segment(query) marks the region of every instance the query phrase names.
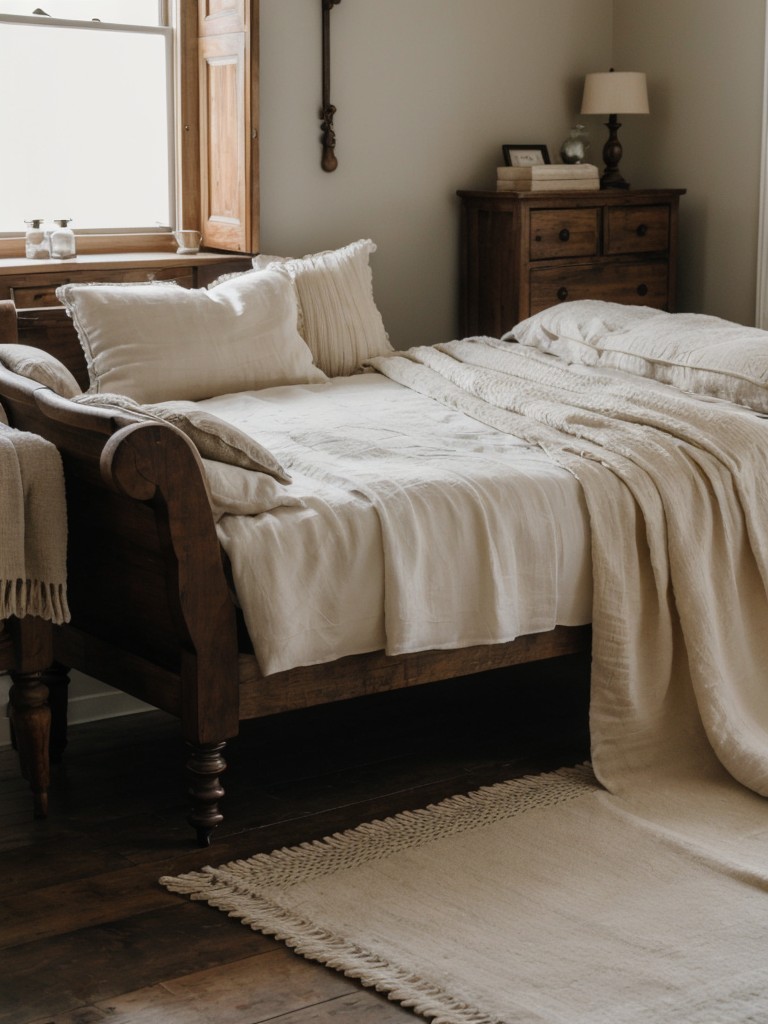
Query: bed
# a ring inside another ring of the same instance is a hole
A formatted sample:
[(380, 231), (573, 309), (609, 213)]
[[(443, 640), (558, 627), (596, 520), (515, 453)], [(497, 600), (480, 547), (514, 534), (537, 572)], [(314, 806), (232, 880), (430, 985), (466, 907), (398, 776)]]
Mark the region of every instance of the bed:
[[(654, 694), (681, 653), (674, 641), (684, 600), (671, 612), (670, 566), (695, 562), (672, 528), (702, 502), (702, 465), (726, 459), (705, 437), (714, 425), (737, 446), (729, 461), (743, 466), (742, 438), (765, 437), (765, 334), (719, 321), (609, 303), (564, 303), (512, 327), (505, 339), (469, 339), (394, 352), (373, 299), (369, 240), (293, 261), (256, 257), (253, 271), (193, 292), (170, 285), (66, 285), (59, 291), (82, 345), (75, 378), (44, 350), (15, 345), (11, 328), (0, 341), (0, 400), (12, 425), (47, 437), (61, 452), (67, 484), (69, 622), (54, 629), (55, 664), (47, 679), (55, 692), (69, 668), (77, 668), (178, 717), (189, 748), (192, 806), (189, 821), (204, 845), (222, 819), (224, 749), (241, 720), (586, 650), (593, 644), (593, 659), (609, 704), (642, 678)], [(768, 478), (753, 472), (747, 524), (729, 544), (751, 543), (722, 599), (736, 600), (744, 625), (756, 625), (765, 607), (763, 549), (757, 512)], [(733, 645), (714, 651), (692, 577), (684, 633), (699, 673), (709, 678)], [(762, 673), (768, 651), (741, 643), (746, 696), (740, 693), (739, 715), (761, 722), (756, 674)], [(750, 749), (735, 756), (716, 750), (733, 773), (758, 790), (764, 783), (762, 733), (756, 724)], [(592, 700), (597, 759), (617, 748), (617, 708)], [(678, 501), (680, 467), (697, 461), (687, 505)], [(650, 706), (643, 728), (658, 730), (658, 716)], [(651, 462), (660, 466), (652, 494), (647, 485)], [(733, 509), (718, 492), (711, 507)], [(664, 505), (665, 485), (680, 508)], [(703, 556), (703, 571), (720, 572)], [(654, 537), (655, 512), (664, 536)]]

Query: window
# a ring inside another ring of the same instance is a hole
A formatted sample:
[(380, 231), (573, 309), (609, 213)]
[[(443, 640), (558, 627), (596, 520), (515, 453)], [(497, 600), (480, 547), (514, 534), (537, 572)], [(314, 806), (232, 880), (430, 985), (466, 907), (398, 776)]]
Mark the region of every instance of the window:
[(235, 251), (255, 251), (257, 235), (256, 134), (256, 60), (250, 47), (257, 34), (251, 0), (85, 0), (25, 0), (0, 0), (0, 108), (5, 139), (11, 140), (0, 163), (0, 255), (16, 255), (26, 219), (71, 217), (78, 237), (78, 251), (118, 251), (122, 248), (161, 248), (170, 244), (170, 231), (177, 226), (202, 229), (206, 246)]
[[(172, 29), (159, 25), (159, 6), (156, 0), (121, 2), (46, 2), (46, 12), (64, 15), (68, 20), (32, 13), (34, 0), (11, 4), (0, 2), (0, 84), (4, 130), (23, 143), (0, 166), (0, 232), (18, 232), (27, 218), (71, 218), (78, 230), (170, 228), (174, 222)], [(99, 10), (101, 21), (71, 20), (85, 15)], [(28, 16), (2, 18), (9, 8), (25, 12)], [(133, 24), (104, 21), (104, 17), (129, 17)]]

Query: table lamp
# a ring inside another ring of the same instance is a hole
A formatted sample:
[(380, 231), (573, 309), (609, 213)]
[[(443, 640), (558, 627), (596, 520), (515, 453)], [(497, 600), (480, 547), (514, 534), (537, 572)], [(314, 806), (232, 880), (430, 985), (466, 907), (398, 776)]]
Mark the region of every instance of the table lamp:
[(608, 72), (586, 74), (581, 110), (581, 114), (606, 114), (610, 117), (606, 125), (609, 130), (609, 136), (603, 148), (603, 158), (605, 166), (600, 182), (600, 188), (629, 188), (629, 183), (625, 181), (618, 168), (622, 153), (622, 148), (617, 134), (621, 124), (618, 120), (617, 114), (648, 114), (649, 110), (645, 72), (617, 72), (612, 69)]

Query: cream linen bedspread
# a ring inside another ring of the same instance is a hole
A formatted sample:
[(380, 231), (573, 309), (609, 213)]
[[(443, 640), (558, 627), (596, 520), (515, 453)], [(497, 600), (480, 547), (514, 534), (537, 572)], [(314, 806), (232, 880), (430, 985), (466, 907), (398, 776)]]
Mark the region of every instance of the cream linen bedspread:
[(600, 780), (614, 793), (654, 795), (654, 780), (685, 795), (706, 776), (724, 786), (722, 768), (755, 792), (768, 796), (768, 423), (756, 415), (729, 404), (703, 400), (639, 378), (570, 366), (524, 347), (486, 339), (468, 339), (374, 360), (378, 371), (472, 417), (539, 446), (581, 482), (591, 522), (593, 573), (593, 659), (591, 721), (593, 763)]
[[(373, 372), (316, 386), (281, 388), (225, 396), (198, 403), (259, 439), (289, 469), (294, 481), (283, 489), (285, 500), (300, 503), (250, 516), (221, 515), (216, 530), (232, 564), (235, 587), (262, 671), (267, 673), (385, 648), (390, 654), (507, 641), (524, 634), (588, 622), (591, 610), (590, 554), (586, 507), (577, 481), (538, 449), (438, 404)], [(229, 468), (219, 472), (218, 490)]]

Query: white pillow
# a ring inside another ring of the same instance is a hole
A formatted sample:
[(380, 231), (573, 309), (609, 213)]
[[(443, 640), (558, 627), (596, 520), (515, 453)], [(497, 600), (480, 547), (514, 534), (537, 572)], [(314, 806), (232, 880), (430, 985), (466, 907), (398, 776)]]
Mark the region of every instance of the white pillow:
[(225, 464), (220, 461), (202, 459), (208, 485), (212, 510), (217, 523), (224, 515), (253, 516), (281, 507), (304, 506), (305, 502), (271, 476), (244, 468)]
[(566, 361), (596, 366), (598, 356), (596, 349), (605, 336), (625, 329), (649, 318), (668, 316), (672, 315), (647, 306), (635, 306), (597, 300), (576, 300), (549, 307), (521, 322), (502, 336), (502, 340), (514, 341), (558, 356)]
[(73, 321), (85, 353), (91, 386), (89, 392), (119, 392), (143, 403), (176, 399), (191, 400), (285, 384), (322, 382), (327, 377), (313, 365), (311, 353), (296, 329), (297, 309), (294, 289), (284, 275), (275, 270), (259, 274), (247, 273), (208, 289), (185, 289), (173, 283), (62, 285), (55, 292)]
[(599, 365), (613, 367), (651, 378), (697, 395), (705, 395), (739, 404), (768, 415), (768, 331), (733, 323), (714, 316), (687, 313), (671, 315), (660, 330), (656, 320), (639, 324), (630, 330), (605, 337)]
[(366, 359), (393, 351), (374, 297), (369, 255), (377, 250), (371, 239), (354, 242), (337, 250), (322, 252), (298, 258), (256, 256), (252, 262), (256, 270), (276, 268), (288, 275), (295, 283), (299, 304), (298, 328), (312, 352), (315, 364), (329, 376), (345, 376), (359, 371)]
[(234, 426), (191, 402), (181, 401), (143, 405), (124, 395), (105, 393), (79, 395), (73, 400), (79, 404), (124, 411), (143, 419), (160, 420), (170, 423), (187, 435), (204, 459), (270, 475), (282, 483), (290, 483), (291, 477), (273, 454), (256, 440)]
[(745, 326), (708, 315), (688, 313), (671, 314), (652, 309), (586, 300), (563, 304), (535, 315), (504, 336), (553, 354), (568, 362), (616, 369), (674, 386), (683, 391), (736, 403), (768, 415), (768, 331)]

